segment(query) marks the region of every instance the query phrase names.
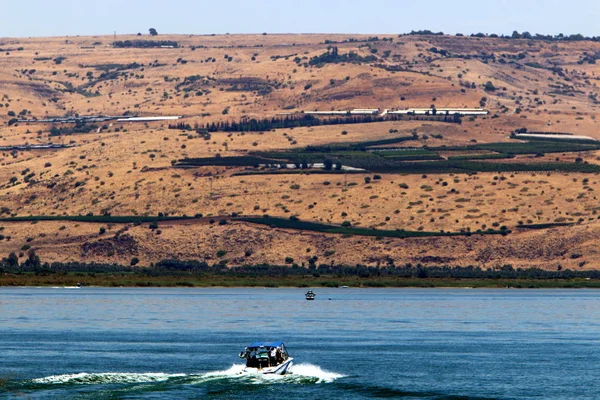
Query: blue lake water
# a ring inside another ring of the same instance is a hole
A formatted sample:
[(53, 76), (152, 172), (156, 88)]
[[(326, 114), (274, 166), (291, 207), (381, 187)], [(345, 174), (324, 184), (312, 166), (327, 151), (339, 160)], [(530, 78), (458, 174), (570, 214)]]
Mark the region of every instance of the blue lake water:
[[(227, 399), (355, 399), (380, 398), (432, 399), (600, 399), (600, 291), (581, 290), (358, 289), (315, 289), (317, 299), (311, 302), (304, 300), (304, 289), (208, 289), (0, 288), (0, 398), (67, 399), (185, 399), (192, 398)], [(259, 340), (284, 340), (296, 362), (292, 374), (281, 377), (240, 376), (241, 361), (236, 355), (250, 343)]]

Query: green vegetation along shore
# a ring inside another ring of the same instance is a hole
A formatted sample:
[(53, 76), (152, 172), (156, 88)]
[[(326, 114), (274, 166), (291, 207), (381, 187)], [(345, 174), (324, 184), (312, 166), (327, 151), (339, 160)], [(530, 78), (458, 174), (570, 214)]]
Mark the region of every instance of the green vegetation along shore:
[(600, 288), (600, 280), (584, 279), (579, 278), (569, 279), (468, 279), (434, 278), (376, 277), (368, 277), (327, 275), (316, 277), (312, 275), (268, 276), (203, 275), (187, 276), (174, 275), (152, 276), (141, 273), (105, 273), (101, 274), (89, 273), (71, 273), (47, 275), (30, 273), (4, 274), (0, 277), (0, 286), (26, 286), (67, 287), (79, 284), (83, 286), (108, 287), (194, 287), (202, 288), (211, 287), (296, 287), (300, 288), (313, 287), (336, 288), (342, 286), (369, 288), (440, 288), (445, 287), (470, 288)]
[(136, 266), (137, 262), (127, 266), (122, 265), (72, 262), (68, 263), (42, 263), (34, 251), (30, 251), (26, 260), (20, 263), (14, 252), (0, 261), (0, 286), (71, 286), (132, 287), (336, 287), (344, 286), (357, 287), (436, 287), (511, 288), (600, 288), (600, 271), (594, 270), (587, 271), (527, 269), (517, 268), (507, 265), (483, 269), (478, 266), (427, 266), (407, 263), (402, 265), (368, 266), (358, 264), (354, 266), (317, 264), (315, 258), (311, 258), (307, 266), (296, 264), (290, 259), (287, 265), (251, 265), (228, 267), (224, 263), (209, 264), (204, 261), (192, 260), (187, 261), (167, 260), (145, 267)]

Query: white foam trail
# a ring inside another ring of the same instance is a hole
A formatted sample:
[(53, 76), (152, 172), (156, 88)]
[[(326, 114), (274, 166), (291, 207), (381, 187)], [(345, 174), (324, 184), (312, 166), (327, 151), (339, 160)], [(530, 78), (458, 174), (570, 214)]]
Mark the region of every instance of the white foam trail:
[(226, 370), (191, 375), (183, 374), (149, 373), (85, 373), (58, 375), (35, 379), (30, 382), (37, 384), (72, 384), (79, 385), (112, 384), (144, 383), (163, 382), (173, 378), (187, 377), (186, 384), (198, 384), (209, 381), (223, 379), (235, 379), (245, 383), (256, 384), (287, 383), (329, 383), (345, 376), (337, 373), (325, 371), (319, 367), (311, 364), (300, 364), (292, 366), (290, 373), (283, 375), (252, 373), (243, 374), (244, 364), (235, 364)]
[(197, 374), (188, 376), (193, 379), (191, 379), (190, 383), (197, 384), (213, 380), (226, 379), (238, 379), (243, 377), (247, 375), (242, 375), (242, 372), (245, 366), (242, 364), (234, 364), (229, 369), (220, 371), (214, 371), (202, 374)]
[(211, 372), (201, 375), (203, 377), (227, 377), (236, 376), (241, 374), (244, 368), (244, 364), (233, 364), (232, 367), (226, 370), (221, 371), (217, 371)]
[(211, 372), (204, 374), (194, 376), (194, 384), (216, 379), (237, 379), (248, 383), (255, 384), (286, 383), (329, 383), (345, 376), (340, 374), (323, 370), (319, 367), (311, 364), (296, 364), (292, 366), (290, 372), (285, 375), (266, 374), (256, 373), (242, 373), (244, 368), (244, 364), (236, 364), (227, 370)]
[(32, 380), (33, 383), (42, 384), (78, 384), (82, 385), (103, 384), (143, 383), (162, 382), (174, 377), (183, 377), (187, 375), (183, 374), (148, 373), (79, 373), (77, 374), (56, 375)]
[(300, 376), (300, 377), (316, 379), (316, 383), (329, 383), (344, 377), (344, 375), (332, 372), (324, 371), (319, 367), (315, 365), (309, 364), (299, 364), (293, 365), (291, 371), (293, 376)]

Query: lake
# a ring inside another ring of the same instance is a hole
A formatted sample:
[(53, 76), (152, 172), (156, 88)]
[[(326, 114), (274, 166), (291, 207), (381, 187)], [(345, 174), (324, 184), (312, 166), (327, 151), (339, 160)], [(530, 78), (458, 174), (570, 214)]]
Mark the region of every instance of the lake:
[[(316, 301), (304, 300), (305, 289), (250, 289), (0, 288), (0, 398), (186, 399), (191, 398), (228, 399), (356, 399), (379, 398), (426, 399), (599, 399), (600, 393), (600, 291), (586, 290), (352, 289), (315, 289)], [(284, 376), (241, 376), (242, 361), (236, 355), (253, 341), (283, 340), (295, 362), (292, 374)]]

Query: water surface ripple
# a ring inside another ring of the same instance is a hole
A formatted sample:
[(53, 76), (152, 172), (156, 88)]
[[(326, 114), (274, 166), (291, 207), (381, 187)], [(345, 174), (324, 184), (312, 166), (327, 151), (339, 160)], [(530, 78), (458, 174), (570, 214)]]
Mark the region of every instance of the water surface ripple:
[[(303, 298), (304, 289), (258, 289), (0, 288), (0, 398), (67, 399), (142, 399), (203, 398), (226, 399), (354, 399), (379, 398), (430, 399), (600, 399), (600, 291), (583, 290), (358, 289), (315, 289), (318, 298), (310, 303)], [(239, 375), (242, 366), (236, 354), (254, 340), (284, 340), (296, 362), (292, 374), (283, 377)]]

